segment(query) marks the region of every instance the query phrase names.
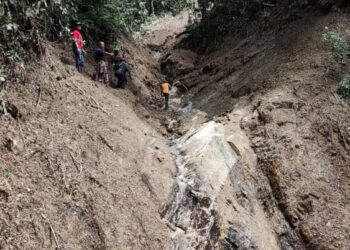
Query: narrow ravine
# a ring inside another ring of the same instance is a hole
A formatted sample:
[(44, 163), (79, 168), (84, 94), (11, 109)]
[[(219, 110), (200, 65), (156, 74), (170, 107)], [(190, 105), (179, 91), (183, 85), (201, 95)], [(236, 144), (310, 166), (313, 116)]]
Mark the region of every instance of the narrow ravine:
[[(83, 18), (83, 38), (103, 38), (110, 53), (115, 44), (132, 69), (125, 89), (115, 89), (90, 78), (98, 65), (91, 60), (95, 51), (92, 40), (83, 73), (76, 70), (71, 43), (64, 39), (48, 42), (50, 26), (40, 27), (39, 20), (53, 21), (41, 11), (58, 8), (36, 6), (41, 10), (28, 20), (27, 5), (16, 7), (21, 1), (7, 0), (0, 20), (4, 20), (2, 45), (0, 75), (0, 249), (76, 249), (173, 250), (350, 250), (350, 114), (349, 110), (350, 62), (350, 11), (348, 1), (315, 0), (311, 1), (212, 1), (209, 7), (201, 2), (197, 13), (185, 9), (177, 14), (154, 13), (139, 33), (124, 31), (114, 38), (117, 23), (137, 23), (136, 9), (145, 9), (148, 2), (135, 8), (123, 1), (112, 1), (97, 3), (99, 15), (92, 16), (77, 8), (81, 0), (60, 9), (68, 15), (55, 14), (56, 24), (66, 23), (73, 12)], [(169, 109), (163, 110), (165, 98), (161, 95), (160, 87), (165, 81), (171, 84)], [(96, 29), (104, 26), (101, 16), (119, 21), (102, 30)], [(114, 13), (119, 5), (125, 5), (127, 13)], [(249, 8), (256, 9), (258, 16), (248, 17)], [(325, 13), (319, 10), (318, 4), (331, 7)], [(113, 74), (112, 66), (109, 62), (112, 83), (119, 81)], [(334, 54), (342, 49), (342, 61)], [(63, 27), (53, 25), (54, 30), (63, 31)], [(165, 4), (154, 1), (156, 9)], [(14, 43), (14, 38), (19, 35), (23, 38)], [(176, 6), (176, 1), (165, 1)], [(27, 62), (23, 67), (21, 57)]]
[[(329, 18), (314, 16), (289, 24), (283, 32), (276, 30), (276, 36), (251, 37), (235, 43), (209, 55), (199, 55), (190, 50), (175, 48), (162, 40), (157, 51), (163, 74), (168, 76), (182, 91), (174, 91), (170, 110), (166, 114), (166, 126), (171, 138), (170, 147), (177, 169), (173, 195), (161, 217), (171, 230), (170, 236), (172, 249), (277, 249), (289, 250), (298, 249), (348, 249), (348, 241), (342, 237), (348, 234), (348, 228), (336, 226), (343, 225), (342, 218), (348, 218), (349, 205), (344, 185), (347, 179), (344, 171), (348, 157), (347, 146), (343, 136), (346, 129), (339, 121), (338, 114), (346, 121), (345, 106), (329, 97), (336, 93), (339, 82), (333, 78), (333, 72), (340, 79), (339, 67), (328, 65), (329, 54), (318, 41), (322, 36), (322, 29), (338, 17), (335, 13)], [(166, 26), (151, 31), (154, 37), (165, 31), (171, 34)], [(285, 49), (289, 41), (295, 41), (295, 48)], [(332, 69), (332, 75), (323, 72), (324, 67)], [(336, 115), (328, 110), (327, 106), (337, 109)], [(310, 29), (309, 23), (315, 23), (315, 28)]]
[[(184, 105), (183, 94), (176, 87), (172, 89), (170, 108), (167, 114), (172, 125), (172, 130), (179, 131), (184, 134), (178, 138), (169, 140), (169, 149), (172, 153), (177, 170), (176, 179), (172, 199), (161, 217), (171, 230), (170, 238), (173, 250), (211, 249), (218, 249), (225, 246), (229, 248), (235, 245), (235, 241), (244, 241), (241, 245), (254, 246), (266, 245), (271, 249), (277, 249), (277, 243), (271, 234), (266, 237), (271, 243), (254, 242), (254, 239), (250, 239), (249, 233), (244, 233), (240, 236), (235, 235), (235, 229), (229, 225), (222, 227), (232, 216), (230, 212), (232, 208), (222, 209), (222, 197), (224, 188), (231, 185), (231, 178), (232, 172), (243, 163), (254, 165), (255, 156), (249, 145), (249, 140), (240, 126), (241, 118), (248, 112), (239, 110), (227, 115), (225, 119), (208, 120), (206, 113), (192, 108), (192, 104), (188, 99)], [(158, 41), (146, 40), (147, 43), (151, 43), (149, 47), (158, 58), (164, 58), (158, 55), (168, 51), (171, 45), (162, 41), (170, 39), (161, 37)], [(153, 37), (159, 38), (158, 34), (165, 31), (173, 37), (184, 28), (185, 24), (182, 19), (180, 27), (172, 31), (166, 25), (154, 29), (150, 28)], [(156, 47), (152, 43), (162, 44)], [(263, 228), (262, 232), (271, 230)]]

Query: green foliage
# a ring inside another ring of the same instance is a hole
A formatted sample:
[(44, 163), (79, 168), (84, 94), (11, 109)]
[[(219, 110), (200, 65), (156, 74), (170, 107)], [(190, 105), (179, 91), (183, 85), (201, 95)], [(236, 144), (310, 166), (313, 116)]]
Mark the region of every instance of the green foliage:
[(43, 52), (41, 42), (43, 38), (51, 40), (63, 39), (67, 40), (74, 22), (78, 20), (83, 23), (83, 31), (85, 39), (91, 42), (102, 40), (115, 44), (117, 35), (126, 30), (139, 30), (142, 24), (149, 19), (166, 12), (176, 13), (188, 5), (188, 0), (164, 0), (160, 1), (148, 0), (27, 0), (23, 1), (17, 0), (0, 0), (0, 63), (9, 66), (1, 68), (0, 75), (1, 83), (6, 79), (10, 69), (19, 66), (24, 67), (26, 62), (34, 56)]
[(337, 91), (340, 96), (344, 98), (349, 98), (350, 100), (350, 75), (346, 75), (340, 83), (339, 86), (338, 91)]
[(56, 0), (52, 1), (44, 0), (30, 0), (24, 1), (2, 0), (0, 3), (0, 21), (1, 25), (0, 30), (0, 43), (4, 48), (5, 50), (10, 49), (20, 52), (18, 48), (25, 45), (24, 50), (31, 52), (37, 48), (32, 45), (37, 45), (39, 36), (44, 36), (50, 39), (55, 39), (62, 36), (63, 24), (71, 7), (71, 2), (67, 0)]
[(11, 173), (9, 169), (4, 169), (3, 174), (3, 176), (7, 179), (9, 179), (11, 177)]
[(323, 34), (323, 41), (330, 45), (332, 48), (332, 52), (331, 57), (336, 61), (341, 61), (346, 57), (349, 52), (349, 45), (346, 40), (344, 35), (339, 32), (329, 31)]
[(154, 16), (167, 12), (171, 12), (175, 14), (180, 11), (185, 7), (188, 6), (188, 0), (166, 0), (162, 1), (144, 0), (80, 0), (76, 1), (77, 7), (77, 18), (83, 23), (85, 35), (89, 41), (104, 40), (115, 41), (116, 36), (122, 31), (129, 30), (139, 31), (143, 23), (144, 23)]
[(64, 26), (64, 22), (68, 20), (68, 15), (73, 3), (67, 0), (28, 0), (24, 1), (10, 0), (0, 0), (0, 63), (5, 65), (0, 68), (1, 82), (7, 79), (11, 69), (18, 67), (25, 68), (25, 62), (41, 51), (41, 45), (40, 41), (44, 37), (52, 40), (57, 39), (63, 36)]
[[(158, 15), (163, 13), (170, 12), (174, 14), (176, 14), (183, 10), (184, 8), (193, 6), (192, 5), (192, 0), (165, 0), (161, 1), (154, 1), (155, 14)], [(150, 13), (152, 12), (149, 6), (152, 1), (147, 1), (147, 7)]]
[(7, 78), (7, 74), (8, 75), (6, 67), (4, 65), (0, 65), (0, 93), (2, 89), (2, 87)]
[(115, 40), (115, 36), (123, 30), (137, 30), (152, 16), (159, 15), (165, 12), (169, 12), (176, 13), (188, 5), (188, 0), (165, 0), (161, 1), (147, 0), (28, 0), (24, 1), (10, 0), (0, 0), (0, 45), (4, 51), (11, 50), (16, 51), (21, 57), (30, 56), (38, 52), (40, 38), (44, 37), (50, 40), (55, 40), (67, 36), (72, 25), (77, 20), (82, 21), (84, 28), (84, 34), (88, 41), (96, 41), (101, 39), (106, 40)]

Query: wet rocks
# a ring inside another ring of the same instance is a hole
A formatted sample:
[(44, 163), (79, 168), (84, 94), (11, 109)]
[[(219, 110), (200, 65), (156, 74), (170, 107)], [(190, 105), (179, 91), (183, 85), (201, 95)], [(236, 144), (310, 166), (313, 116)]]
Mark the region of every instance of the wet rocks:
[[(177, 179), (178, 191), (175, 195), (173, 202), (166, 214), (165, 219), (179, 229), (173, 233), (172, 238), (174, 245), (174, 249), (213, 249), (212, 237), (217, 237), (218, 230), (212, 230), (217, 223), (216, 208), (216, 199), (230, 172), (237, 161), (237, 156), (225, 139), (224, 125), (213, 122), (202, 125), (198, 130), (192, 129), (176, 142), (175, 148), (177, 156), (177, 162), (179, 173)], [(180, 246), (185, 248), (179, 248)]]
[(257, 247), (247, 235), (247, 233), (240, 229), (232, 226), (228, 229), (227, 237), (226, 235), (225, 240), (225, 246), (227, 250), (233, 250), (258, 249)]

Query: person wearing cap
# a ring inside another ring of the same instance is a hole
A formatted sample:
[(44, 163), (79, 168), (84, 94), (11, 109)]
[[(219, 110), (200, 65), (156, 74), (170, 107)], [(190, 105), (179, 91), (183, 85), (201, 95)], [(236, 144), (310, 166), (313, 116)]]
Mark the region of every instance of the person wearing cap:
[(78, 72), (82, 72), (84, 65), (84, 55), (85, 51), (84, 48), (85, 42), (81, 33), (81, 28), (82, 30), (81, 23), (79, 22), (77, 22), (74, 29), (72, 33), (73, 43), (73, 50), (75, 57), (76, 69), (77, 67)]

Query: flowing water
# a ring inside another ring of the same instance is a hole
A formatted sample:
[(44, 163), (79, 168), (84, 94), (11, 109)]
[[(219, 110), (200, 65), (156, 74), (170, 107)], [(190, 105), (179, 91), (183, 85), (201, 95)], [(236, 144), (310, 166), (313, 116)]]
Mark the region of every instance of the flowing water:
[(221, 188), (224, 184), (231, 170), (237, 161), (237, 156), (225, 139), (224, 130), (224, 126), (213, 121), (204, 124), (197, 130), (192, 129), (182, 137), (172, 142), (171, 147), (175, 157), (175, 161), (178, 169), (178, 173), (176, 181), (177, 186), (175, 190), (174, 198), (165, 215), (164, 218), (175, 230), (171, 235), (174, 250), (199, 249), (214, 249), (217, 226), (216, 200)]

